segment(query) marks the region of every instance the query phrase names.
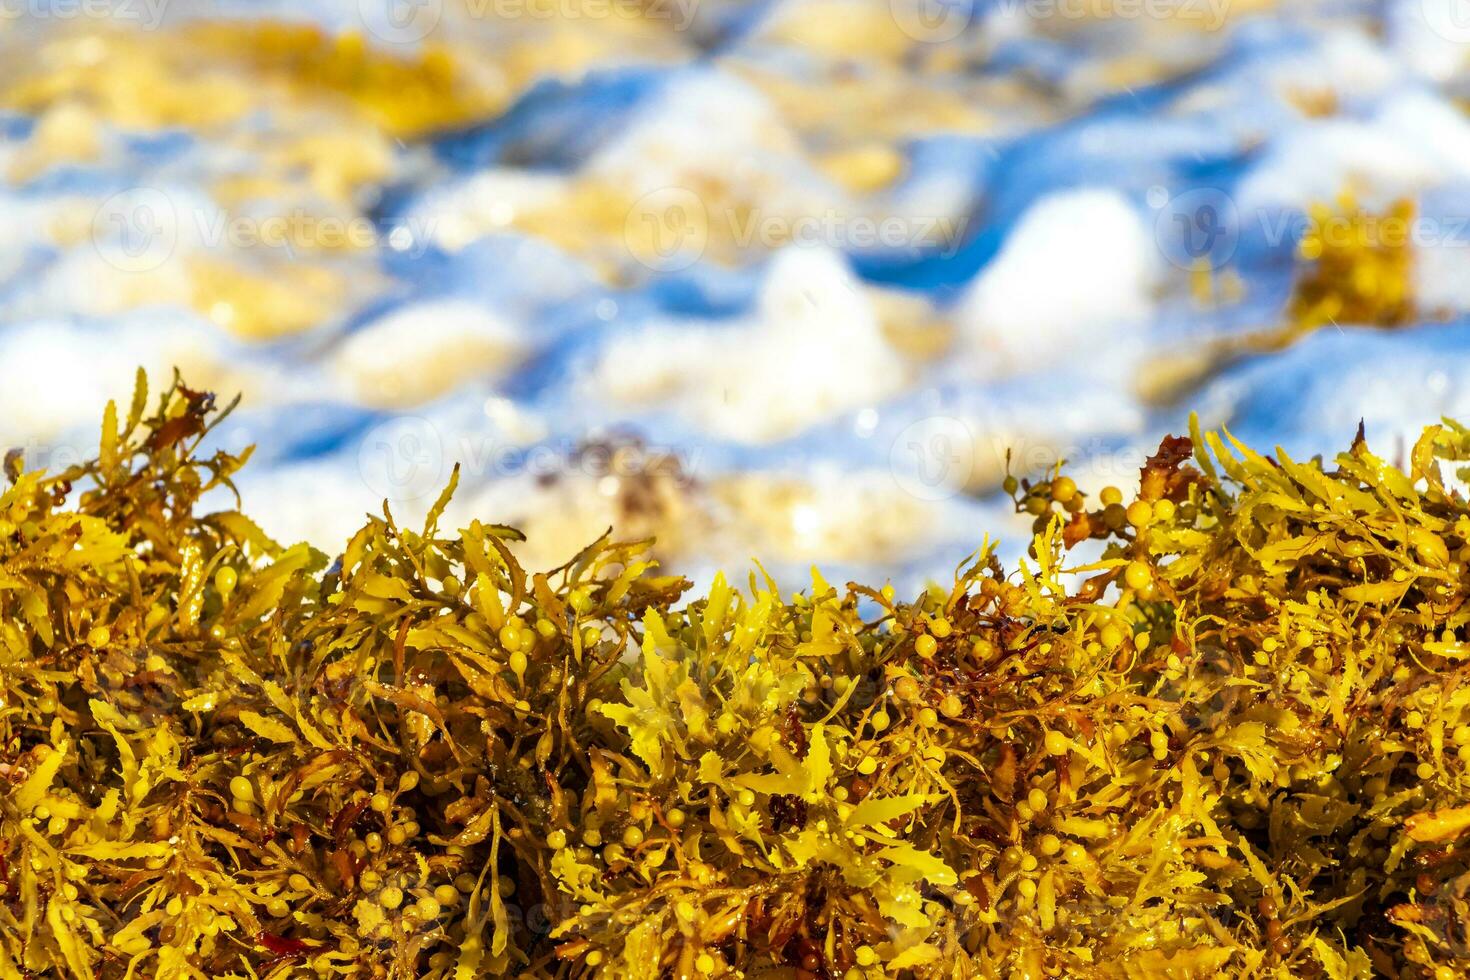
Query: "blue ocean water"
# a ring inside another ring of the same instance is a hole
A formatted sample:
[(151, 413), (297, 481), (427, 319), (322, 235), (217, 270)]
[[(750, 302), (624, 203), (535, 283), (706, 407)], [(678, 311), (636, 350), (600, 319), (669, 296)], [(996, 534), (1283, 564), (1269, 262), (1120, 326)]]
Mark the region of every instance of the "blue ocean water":
[[(1456, 0), (1331, 2), (799, 0), (763, 3), (438, 0), (231, 6), (118, 0), (105, 20), (37, 0), (0, 23), (0, 356), (10, 368), (0, 401), (0, 436), (43, 466), (87, 451), (102, 403), (128, 395), (136, 365), (246, 397), (217, 438), (258, 449), (241, 489), (270, 532), (335, 548), (368, 510), (423, 511), (458, 462), (462, 484), (451, 515), (527, 524), (531, 563), (553, 566), (607, 526), (657, 538), (664, 562), (701, 576), (759, 558), (794, 583), (815, 563), (832, 573), (909, 582), (944, 576), (990, 532), (1022, 551), (1028, 526), (997, 493), (1005, 470), (1036, 475), (1065, 458), (1086, 491), (1129, 482), (1159, 437), (1185, 429), (1190, 411), (1262, 447), (1307, 456), (1345, 448), (1360, 420), (1385, 453), (1442, 415), (1470, 416), (1470, 24)], [(1281, 350), (1199, 357), (1287, 322), (1291, 294), (1312, 268), (1300, 245), (1318, 205), (1369, 220), (1402, 199), (1413, 202), (1410, 323), (1392, 326), (1339, 318)], [(263, 24), (319, 31), (271, 41)]]

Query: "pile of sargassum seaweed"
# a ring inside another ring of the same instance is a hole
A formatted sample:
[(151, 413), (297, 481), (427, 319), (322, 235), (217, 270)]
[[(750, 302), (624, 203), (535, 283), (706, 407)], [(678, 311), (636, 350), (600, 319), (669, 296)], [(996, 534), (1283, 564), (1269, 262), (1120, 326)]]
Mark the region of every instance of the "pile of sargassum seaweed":
[(177, 380), (156, 400), (141, 383), (130, 410), (108, 409), (96, 461), (45, 476), (7, 459), (11, 486), (0, 500), (0, 975), (18, 977), (574, 976), (665, 977), (1460, 977), (1469, 969), (1470, 686), (1465, 683), (1470, 504), (1452, 488), (1455, 461), (1470, 460), (1470, 432), (1448, 423), (1430, 428), (1398, 467), (1358, 440), (1328, 463), (1265, 457), (1217, 436), (1168, 439), (1143, 469), (1136, 501), (1107, 489), (1092, 503), (1060, 474), (1010, 485), (1018, 508), (1038, 518), (1032, 557), (1007, 574), (985, 545), (946, 583), (908, 602), (855, 584), (784, 597), (759, 572), (741, 589), (719, 580), (700, 598), (641, 558), (646, 545), (598, 540), (562, 569), (530, 575), (512, 558), (513, 529), (477, 523), (454, 533), (438, 525), (445, 496), (418, 528), (373, 516), (337, 556), (276, 544), (240, 512), (196, 513), (200, 495), (228, 484), (243, 459), (198, 450), (220, 412)]

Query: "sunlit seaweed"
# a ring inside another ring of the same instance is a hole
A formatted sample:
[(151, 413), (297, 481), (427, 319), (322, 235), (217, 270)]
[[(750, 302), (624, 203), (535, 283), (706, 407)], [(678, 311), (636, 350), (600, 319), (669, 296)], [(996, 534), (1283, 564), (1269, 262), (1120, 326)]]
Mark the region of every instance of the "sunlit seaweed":
[[(1321, 202), (1308, 209), (1307, 226), (1295, 248), (1299, 266), (1281, 324), (1236, 334), (1152, 359), (1139, 382), (1140, 395), (1155, 402), (1172, 401), (1229, 366), (1251, 357), (1285, 350), (1323, 328), (1397, 328), (1412, 324), (1420, 315), (1414, 292), (1416, 206), (1411, 200), (1398, 200), (1380, 214), (1362, 209), (1351, 194), (1343, 194), (1332, 206)], [(1237, 289), (1232, 280), (1206, 269), (1195, 276), (1194, 290), (1197, 298), (1211, 298), (1222, 285), (1227, 292)]]
[(100, 117), (127, 126), (154, 127), (181, 125), (209, 128), (235, 122), (261, 103), (283, 108), (293, 99), (302, 107), (341, 102), (392, 136), (409, 138), (464, 125), (502, 110), (506, 96), (502, 88), (474, 75), (449, 48), (433, 43), (412, 54), (375, 48), (362, 33), (332, 34), (312, 25), (265, 21), (200, 21), (170, 32), (142, 33), (91, 28), (81, 39), (62, 38), (42, 48), (45, 57), (33, 63), (19, 52), (14, 75), (0, 91), (0, 103), (26, 113), (38, 113), (57, 105), (84, 104)]
[(1401, 471), (1358, 440), (1330, 462), (1267, 458), (1217, 434), (1168, 439), (1143, 469), (1136, 500), (1108, 487), (1093, 503), (1064, 475), (1006, 486), (1037, 526), (1030, 558), (1007, 574), (987, 541), (946, 586), (901, 602), (890, 588), (812, 586), (788, 599), (762, 574), (686, 602), (686, 580), (654, 574), (641, 543), (595, 542), (564, 567), (531, 575), (512, 557), (513, 529), (478, 523), (449, 534), (439, 522), (454, 481), (420, 527), (402, 527), (385, 506), (336, 556), (276, 544), (238, 510), (198, 514), (202, 494), (228, 486), (245, 458), (199, 451), (217, 414), (212, 397), (174, 382), (150, 411), (143, 379), (128, 411), (107, 410), (97, 459), (58, 474), (26, 473), (15, 456), (0, 513), (0, 977), (573, 976), (1018, 977), (1463, 976), (1467, 969), (1470, 694), (1465, 678), (1470, 506), (1439, 466), (1470, 460), (1470, 432), (1450, 422), (1427, 429)]
[(1307, 264), (1295, 284), (1288, 315), (1293, 325), (1303, 331), (1338, 323), (1386, 327), (1400, 326), (1416, 318), (1412, 283), (1414, 260), (1413, 228), (1417, 211), (1412, 201), (1398, 200), (1384, 214), (1365, 213), (1351, 196), (1343, 196), (1335, 208), (1321, 203), (1310, 209), (1310, 228), (1298, 243), (1298, 254)]
[(375, 49), (362, 34), (350, 33), (333, 36), (313, 26), (267, 23), (207, 23), (194, 27), (190, 39), (203, 50), (215, 52), (224, 60), (236, 59), (265, 78), (282, 79), (301, 94), (340, 93), (391, 134), (414, 136), (467, 123), (487, 115), (498, 106), (466, 79), (466, 73), (448, 50), (434, 44), (413, 55), (391, 55)]

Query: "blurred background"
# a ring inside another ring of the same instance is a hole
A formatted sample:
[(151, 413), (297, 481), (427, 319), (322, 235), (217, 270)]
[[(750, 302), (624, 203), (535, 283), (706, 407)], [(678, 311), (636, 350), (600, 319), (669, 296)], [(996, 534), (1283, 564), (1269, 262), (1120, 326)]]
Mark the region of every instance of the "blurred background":
[(217, 435), (226, 447), (258, 446), (241, 485), (247, 509), (279, 540), (309, 540), (332, 553), (384, 498), (405, 521), (422, 515), (458, 460), (464, 469), (452, 514), (520, 525), (532, 565), (553, 567), (612, 525), (624, 536), (657, 535), (664, 566), (704, 579), (716, 567), (744, 573), (753, 557), (794, 585), (815, 562), (834, 579), (943, 580), (988, 531), (1018, 554), (1031, 524), (999, 491), (1007, 468), (1034, 477), (1065, 458), (1084, 490), (1129, 484), (1163, 433), (1185, 431), (1190, 411), (1258, 446), (1304, 456), (1346, 448), (1361, 418), (1377, 450), (1392, 457), (1418, 426), (1470, 408), (1470, 0), (295, 0), (0, 0), (0, 440), (50, 468), (93, 453), (102, 404), (129, 396), (136, 366), (245, 400)]

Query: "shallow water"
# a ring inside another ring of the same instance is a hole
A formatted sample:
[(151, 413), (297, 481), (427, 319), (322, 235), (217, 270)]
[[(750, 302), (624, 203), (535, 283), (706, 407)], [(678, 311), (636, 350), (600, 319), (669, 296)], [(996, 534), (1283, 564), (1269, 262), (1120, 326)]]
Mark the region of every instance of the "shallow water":
[[(0, 438), (47, 466), (90, 452), (102, 403), (127, 396), (136, 364), (246, 398), (219, 438), (260, 447), (240, 489), (268, 531), (332, 550), (385, 497), (399, 516), (423, 511), (458, 460), (462, 486), (451, 513), (523, 525), (531, 563), (554, 566), (608, 526), (659, 537), (664, 563), (701, 577), (757, 558), (795, 584), (808, 566), (871, 580), (943, 578), (990, 531), (1019, 552), (1028, 527), (997, 494), (1008, 450), (1021, 476), (1068, 459), (1085, 490), (1129, 482), (1160, 435), (1185, 428), (1189, 410), (1259, 446), (1305, 455), (1344, 448), (1361, 420), (1382, 452), (1439, 415), (1470, 416), (1470, 14), (1460, 0), (1336, 3), (1217, 0), (729, 3), (704, 0), (399, 0), (236, 5), (118, 0), (107, 19), (78, 16), (82, 5), (26, 0), (0, 10), (0, 353), (9, 369), (0, 394)], [(1354, 194), (1338, 211), (1372, 218), (1409, 199), (1412, 315), (1391, 328), (1342, 316), (1277, 351), (1190, 364), (1201, 349), (1287, 322), (1294, 285), (1310, 273), (1308, 208)]]

